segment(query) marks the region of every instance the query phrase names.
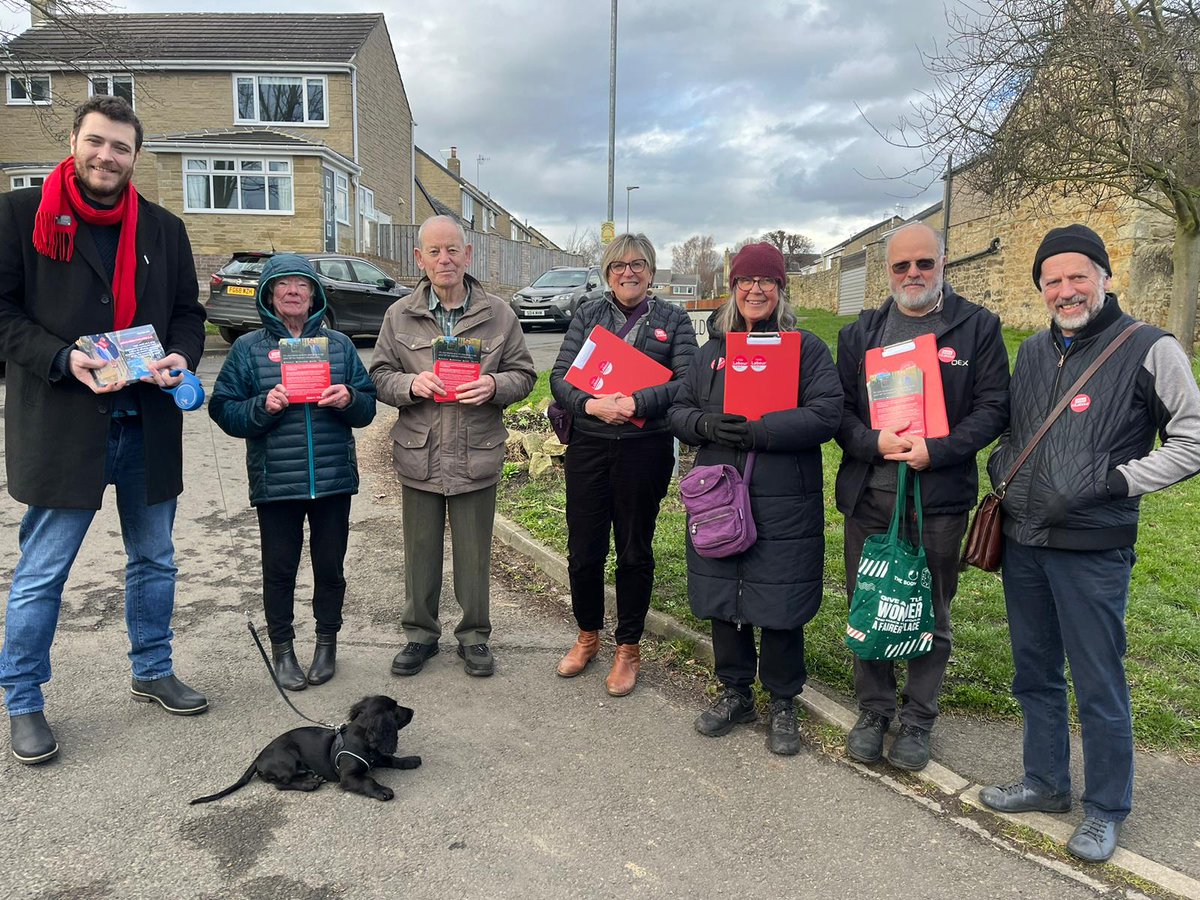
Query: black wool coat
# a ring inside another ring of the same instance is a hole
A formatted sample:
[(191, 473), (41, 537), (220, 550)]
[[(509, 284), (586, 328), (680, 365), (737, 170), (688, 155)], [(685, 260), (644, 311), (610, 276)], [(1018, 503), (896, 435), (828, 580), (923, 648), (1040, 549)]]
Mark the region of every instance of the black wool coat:
[[(689, 599), (697, 618), (717, 619), (775, 629), (800, 628), (817, 614), (821, 601), (824, 554), (824, 516), (821, 444), (833, 438), (842, 415), (843, 393), (828, 347), (815, 335), (802, 329), (799, 396), (796, 409), (766, 413), (757, 426), (766, 436), (766, 448), (758, 450), (750, 485), (750, 499), (758, 535), (756, 543), (744, 553), (722, 559), (707, 559), (696, 554), (688, 538), (687, 554)], [(723, 411), (725, 384), (725, 335), (715, 334), (698, 350), (668, 415), (672, 431), (682, 441), (698, 448), (695, 465), (732, 464), (743, 471), (747, 453), (707, 441), (696, 428), (702, 413)]]
[[(54, 357), (81, 336), (114, 330), (114, 307), (111, 285), (86, 222), (80, 223), (71, 260), (63, 263), (38, 254), (32, 243), (34, 217), (41, 195), (40, 188), (0, 194), (0, 354), (7, 362), (7, 393), (5, 407), (5, 446), (9, 493), (19, 502), (46, 507), (100, 509), (113, 398), (93, 393), (70, 374), (52, 382)], [(190, 243), (181, 219), (141, 197), (138, 208), (136, 289), (137, 305), (133, 326), (153, 324), (166, 353), (181, 352), (193, 370), (203, 352), (205, 312), (198, 300), (198, 287)], [(152, 385), (139, 383), (122, 389), (137, 391), (146, 443), (147, 504), (159, 503), (182, 493), (182, 414), (169, 394)]]

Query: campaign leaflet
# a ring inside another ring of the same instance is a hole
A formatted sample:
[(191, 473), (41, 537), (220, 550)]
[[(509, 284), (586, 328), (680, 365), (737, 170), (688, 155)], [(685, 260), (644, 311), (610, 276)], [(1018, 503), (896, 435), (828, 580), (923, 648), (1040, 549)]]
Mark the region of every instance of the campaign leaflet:
[(481, 370), (482, 340), (475, 338), (464, 338), (453, 336), (441, 336), (434, 340), (433, 347), (434, 372), (442, 381), (447, 394), (433, 396), (437, 402), (453, 402), (457, 400), (457, 388), (462, 385), (480, 379)]
[(120, 383), (125, 384), (135, 382), (151, 374), (147, 362), (163, 358), (165, 354), (153, 325), (143, 325), (111, 332), (82, 336), (76, 340), (75, 345), (92, 359), (106, 363), (102, 368), (91, 370), (93, 379), (98, 386), (105, 387)]
[(888, 429), (907, 436), (925, 436), (923, 371), (917, 364), (911, 364), (897, 370), (877, 372), (866, 378), (872, 428), (878, 430)]
[(318, 401), (331, 383), (328, 337), (289, 338), (280, 339), (279, 346), (282, 382), (288, 393), (288, 403), (312, 403)]

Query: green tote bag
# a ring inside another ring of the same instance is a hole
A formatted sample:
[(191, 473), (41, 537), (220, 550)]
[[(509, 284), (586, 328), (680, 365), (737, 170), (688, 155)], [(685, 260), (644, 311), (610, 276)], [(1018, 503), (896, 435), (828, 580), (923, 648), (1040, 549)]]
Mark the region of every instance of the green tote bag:
[(900, 523), (904, 520), (907, 492), (908, 465), (901, 463), (898, 468), (896, 503), (889, 529), (886, 533), (869, 536), (865, 541), (858, 567), (855, 591), (851, 600), (845, 643), (861, 659), (872, 661), (891, 661), (908, 659), (925, 654), (932, 648), (934, 624), (931, 593), (932, 581), (923, 545), (923, 522), (919, 476), (912, 472), (918, 541), (916, 547), (900, 537)]

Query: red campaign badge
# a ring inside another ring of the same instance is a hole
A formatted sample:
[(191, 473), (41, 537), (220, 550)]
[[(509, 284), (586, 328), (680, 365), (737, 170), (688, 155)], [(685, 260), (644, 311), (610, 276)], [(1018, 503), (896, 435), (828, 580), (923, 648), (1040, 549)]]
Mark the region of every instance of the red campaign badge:
[(268, 355), (268, 359), (273, 362), (278, 363), (281, 361), (281, 354), (279, 348), (274, 348), (269, 351)]
[(1090, 406), (1092, 401), (1089, 395), (1081, 393), (1072, 398), (1069, 406), (1072, 412), (1079, 413), (1086, 411)]
[(751, 369), (755, 372), (761, 373), (767, 368), (767, 362), (764, 356), (758, 355), (753, 358), (750, 365)]
[(613, 369), (613, 364), (609, 361), (604, 361), (599, 364), (599, 370), (602, 375), (610, 375)]
[(724, 356), (720, 356), (712, 361), (709, 367), (717, 371), (722, 370), (725, 366), (726, 361)]
[(654, 333), (656, 338), (661, 342), (666, 342), (668, 338), (667, 332), (661, 328), (657, 328)]
[(602, 390), (604, 383), (604, 379), (599, 376), (594, 376), (589, 383), (593, 390)]
[(938, 354), (938, 359), (944, 363), (952, 363), (957, 357), (956, 351), (951, 347), (944, 347), (939, 349)]
[(749, 366), (749, 360), (744, 356), (739, 355), (731, 361), (731, 366), (735, 372), (744, 372)]

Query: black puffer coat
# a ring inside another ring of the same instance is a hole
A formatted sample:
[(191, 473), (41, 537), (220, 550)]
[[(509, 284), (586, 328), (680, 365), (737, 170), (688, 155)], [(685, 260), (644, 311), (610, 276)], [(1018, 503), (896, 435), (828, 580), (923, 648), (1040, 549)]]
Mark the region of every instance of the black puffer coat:
[[(821, 444), (833, 438), (841, 418), (843, 399), (839, 379), (827, 346), (815, 334), (801, 330), (801, 370), (797, 409), (767, 413), (756, 426), (766, 435), (766, 449), (758, 451), (750, 487), (751, 504), (758, 533), (757, 542), (743, 554), (722, 559), (706, 559), (695, 553), (689, 540), (687, 549), (689, 598), (693, 612), (698, 618), (717, 619), (775, 629), (794, 629), (805, 625), (817, 612), (821, 603), (824, 554), (824, 519)], [(710, 340), (699, 349), (667, 417), (674, 433), (682, 442), (699, 447), (695, 465), (732, 464), (742, 471), (747, 454), (706, 440), (696, 429), (702, 413), (723, 411), (725, 380), (725, 335), (714, 331), (714, 317), (709, 319)]]

